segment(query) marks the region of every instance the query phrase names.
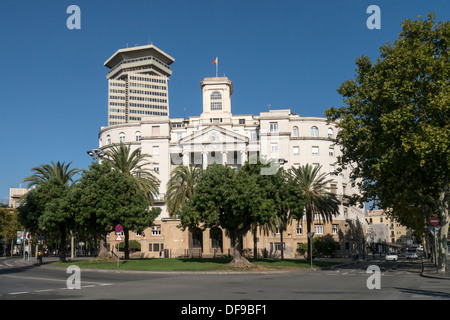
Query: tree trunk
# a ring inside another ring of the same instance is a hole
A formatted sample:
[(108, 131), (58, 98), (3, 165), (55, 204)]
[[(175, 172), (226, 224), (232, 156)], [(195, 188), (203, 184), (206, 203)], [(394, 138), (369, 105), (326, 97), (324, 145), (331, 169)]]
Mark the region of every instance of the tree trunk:
[(99, 237), (99, 244), (98, 257), (109, 256), (109, 253), (107, 249), (106, 234), (100, 234)]
[(281, 260), (284, 260), (284, 253), (283, 238), (283, 228), (280, 228), (280, 240), (281, 256)]
[(124, 258), (125, 260), (129, 260), (129, 231), (128, 229), (124, 229), (124, 233), (125, 237), (124, 242)]
[(437, 238), (437, 246), (436, 250), (437, 254), (437, 268), (438, 272), (443, 272), (448, 271), (447, 260), (447, 256), (448, 248), (447, 243), (449, 223), (448, 201), (449, 193), (448, 195), (449, 186), (445, 186), (447, 187), (441, 192), (440, 197), (440, 204), (439, 208), (440, 218), (440, 232), (438, 232), (436, 236)]
[(63, 224), (62, 226), (60, 226), (61, 244), (59, 255), (59, 258), (61, 262), (65, 262), (66, 260), (66, 230)]
[(257, 259), (258, 256), (257, 251), (257, 224), (255, 224), (253, 235), (253, 240), (254, 244), (253, 246), (254, 248), (253, 247), (254, 254), (254, 259)]
[(232, 267), (243, 268), (250, 268), (255, 266), (251, 263), (242, 255), (243, 249), (242, 239), (243, 235), (237, 232), (235, 233), (230, 233), (231, 243), (232, 241), (233, 253), (233, 259), (228, 265)]

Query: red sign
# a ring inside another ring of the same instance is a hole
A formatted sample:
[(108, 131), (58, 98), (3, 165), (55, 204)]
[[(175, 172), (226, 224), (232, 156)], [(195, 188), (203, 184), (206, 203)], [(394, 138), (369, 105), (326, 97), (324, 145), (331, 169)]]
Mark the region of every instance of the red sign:
[(121, 233), (123, 231), (123, 227), (121, 225), (117, 225), (115, 228), (115, 230), (117, 233)]
[(431, 217), (429, 221), (430, 225), (435, 226), (439, 225), (440, 222), (438, 218), (436, 217)]

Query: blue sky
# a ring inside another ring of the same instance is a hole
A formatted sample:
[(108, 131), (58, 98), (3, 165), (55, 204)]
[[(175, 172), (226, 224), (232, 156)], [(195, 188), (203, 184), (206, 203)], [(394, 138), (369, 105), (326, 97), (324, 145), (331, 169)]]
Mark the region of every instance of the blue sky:
[[(145, 45), (149, 41), (175, 58), (169, 89), (170, 117), (179, 117), (200, 115), (202, 108), (201, 92), (199, 83), (203, 78), (215, 75), (215, 66), (210, 63), (219, 56), (219, 75), (228, 77), (233, 81), (232, 112), (236, 114), (258, 114), (270, 104), (272, 109), (289, 108), (302, 116), (321, 116), (328, 107), (341, 105), (342, 98), (335, 92), (342, 82), (355, 76), (355, 58), (367, 54), (373, 61), (379, 54), (379, 47), (388, 41), (393, 43), (401, 30), (400, 23), (406, 18), (415, 19), (420, 15), (425, 18), (430, 10), (435, 12), (437, 20), (448, 20), (450, 15), (450, 0), (417, 0), (318, 0), (314, 1), (260, 0), (190, 0), (130, 0), (126, 1), (106, 0), (2, 0), (0, 6), (0, 109), (0, 200), (9, 198), (9, 187), (18, 187), (23, 179), (31, 174), (31, 168), (54, 161), (72, 162), (71, 167), (86, 169), (92, 161), (85, 151), (98, 146), (97, 138), (100, 127), (107, 125), (107, 69), (103, 64), (115, 51), (126, 46)], [(381, 8), (381, 30), (371, 30), (366, 27), (367, 7), (375, 4)], [(65, 24), (70, 15), (65, 12), (70, 5), (78, 5), (81, 10), (81, 30), (69, 30)]]

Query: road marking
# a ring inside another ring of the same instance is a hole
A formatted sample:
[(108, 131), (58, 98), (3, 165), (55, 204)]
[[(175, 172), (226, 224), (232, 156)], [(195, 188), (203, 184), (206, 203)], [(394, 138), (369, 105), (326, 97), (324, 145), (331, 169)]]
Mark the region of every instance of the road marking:
[(8, 294), (12, 295), (27, 294), (31, 292), (12, 292), (14, 293), (8, 293)]

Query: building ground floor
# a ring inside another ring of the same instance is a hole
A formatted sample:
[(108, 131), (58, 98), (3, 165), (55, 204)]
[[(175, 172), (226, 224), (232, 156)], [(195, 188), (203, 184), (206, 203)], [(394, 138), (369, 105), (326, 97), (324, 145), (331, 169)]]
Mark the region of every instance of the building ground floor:
[[(155, 221), (154, 226), (145, 230), (140, 234), (129, 231), (129, 241), (137, 241), (140, 245), (140, 249), (133, 253), (130, 257), (143, 258), (153, 258), (164, 257), (168, 258), (185, 257), (198, 257), (204, 258), (232, 256), (232, 249), (231, 240), (221, 228), (197, 228), (193, 230), (183, 230), (179, 228), (180, 223), (179, 219), (163, 219)], [(284, 258), (289, 259), (303, 258), (305, 253), (304, 246), (308, 242), (306, 220), (293, 220), (282, 233), (278, 231), (274, 232), (266, 232), (260, 228), (253, 232), (249, 232), (242, 238), (244, 254), (249, 257), (254, 257), (254, 250), (255, 246), (258, 258), (281, 258), (281, 249), (283, 248)], [(333, 240), (336, 244), (336, 250), (331, 254), (335, 257), (354, 257), (361, 256), (366, 253), (365, 232), (362, 224), (356, 220), (344, 219), (346, 220), (333, 220), (332, 222), (314, 221), (311, 226), (311, 230), (314, 234), (313, 238), (326, 237)], [(108, 250), (116, 253), (117, 249), (116, 233), (110, 233), (107, 238)]]

